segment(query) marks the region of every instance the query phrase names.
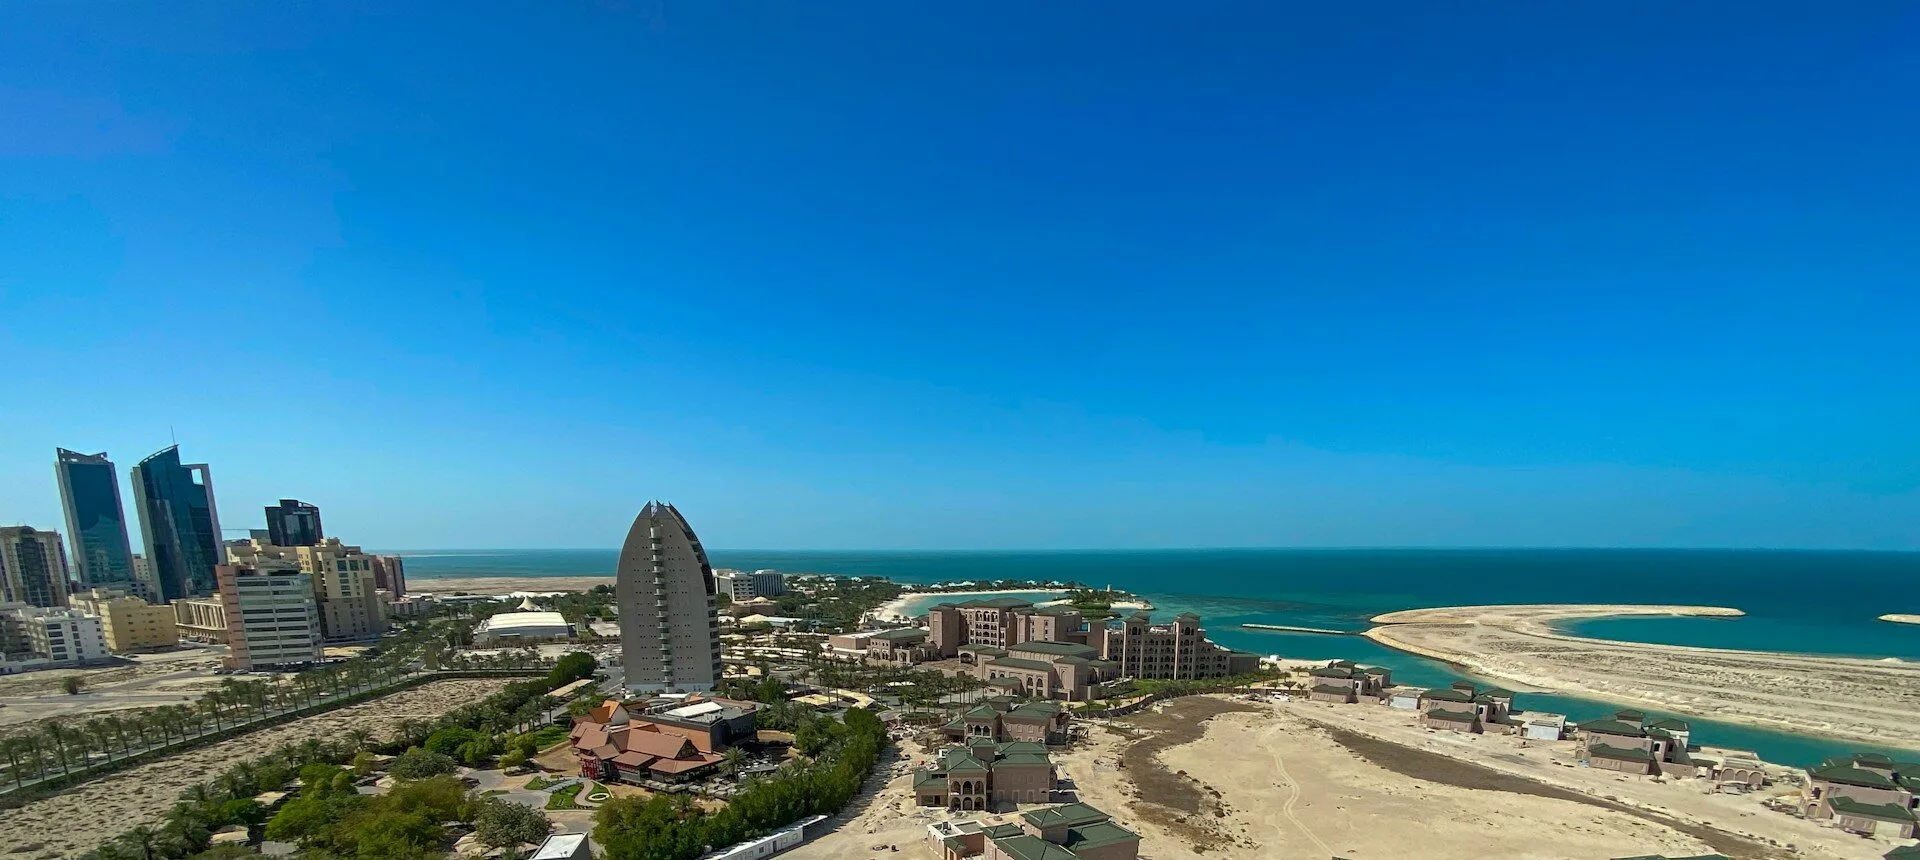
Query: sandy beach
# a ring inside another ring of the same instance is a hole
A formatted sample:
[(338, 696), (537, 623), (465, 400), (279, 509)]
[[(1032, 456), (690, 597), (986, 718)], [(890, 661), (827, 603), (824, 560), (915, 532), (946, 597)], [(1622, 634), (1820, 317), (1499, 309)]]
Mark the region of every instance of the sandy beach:
[(1373, 618), (1377, 626), (1364, 635), (1390, 647), (1459, 665), (1471, 672), (1517, 686), (1578, 694), (1620, 703), (1770, 728), (1908, 748), (1920, 741), (1920, 664), (1896, 661), (1649, 644), (1583, 638), (1559, 633), (1549, 625), (1562, 620), (1628, 615), (1736, 616), (1740, 611), (1714, 607), (1616, 605), (1519, 605), (1433, 608), (1390, 613)]
[(1878, 616), (1877, 620), (1896, 623), (1911, 624), (1920, 624), (1920, 614), (1886, 614)]
[(198, 782), (210, 780), (235, 763), (257, 757), (283, 743), (297, 743), (311, 737), (334, 739), (349, 727), (365, 727), (383, 739), (404, 718), (432, 719), (456, 707), (476, 701), (498, 690), (506, 682), (498, 679), (465, 679), (438, 681), (351, 706), (205, 746), (84, 783), (78, 787), (0, 814), (0, 856), (69, 857), (90, 849), (140, 824), (156, 825), (184, 789)]

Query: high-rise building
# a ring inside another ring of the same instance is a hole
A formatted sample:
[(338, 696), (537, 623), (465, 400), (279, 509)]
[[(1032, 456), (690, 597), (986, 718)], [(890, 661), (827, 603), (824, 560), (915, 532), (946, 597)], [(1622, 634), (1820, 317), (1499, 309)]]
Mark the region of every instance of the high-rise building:
[(0, 527), (0, 602), (17, 602), (36, 607), (51, 608), (65, 608), (69, 592), (64, 547), (57, 532), (22, 526)]
[(129, 588), (133, 578), (132, 553), (115, 466), (105, 453), (87, 454), (56, 448), (56, 478), (63, 504), (68, 538), (72, 544), (71, 562), (80, 584), (87, 587)]
[(155, 605), (163, 605), (167, 602), (162, 598), (157, 584), (154, 579), (151, 565), (143, 554), (136, 553), (131, 556), (133, 579), (128, 591), (133, 595)]
[(209, 467), (204, 464), (181, 464), (177, 444), (158, 452), (139, 462), (132, 470), (132, 484), (147, 557), (160, 601), (212, 594), (216, 586), (214, 567), (223, 562), (219, 524)]
[(718, 683), (722, 669), (712, 569), (702, 545), (682, 515), (671, 505), (655, 501), (646, 504), (629, 531), (617, 565), (616, 595), (622, 639), (622, 658), (627, 688), (636, 692), (696, 692), (712, 690)]
[(224, 609), (230, 653), (228, 660), (232, 669), (249, 670), (265, 666), (283, 666), (319, 662), (323, 657), (321, 627), (311, 574), (296, 570), (263, 570), (224, 564), (216, 567), (218, 590)]
[(356, 642), (378, 639), (385, 630), (385, 614), (376, 588), (373, 557), (362, 552), (360, 547), (344, 544), (336, 538), (328, 538), (309, 546), (282, 546), (257, 540), (227, 542), (227, 552), (232, 564), (266, 570), (299, 570), (311, 575), (323, 637), (328, 642)]
[(175, 612), (171, 607), (152, 605), (137, 597), (128, 596), (114, 589), (95, 588), (72, 595), (70, 605), (76, 609), (101, 619), (107, 648), (114, 653), (132, 653), (170, 647), (179, 643)]
[(265, 507), (268, 537), (272, 544), (285, 547), (310, 546), (320, 543), (324, 537), (319, 507), (292, 499), (280, 499), (279, 504)]
[(389, 601), (402, 601), (406, 596), (406, 581), (403, 557), (396, 555), (373, 555), (372, 559), (375, 578), (375, 587), (388, 592)]

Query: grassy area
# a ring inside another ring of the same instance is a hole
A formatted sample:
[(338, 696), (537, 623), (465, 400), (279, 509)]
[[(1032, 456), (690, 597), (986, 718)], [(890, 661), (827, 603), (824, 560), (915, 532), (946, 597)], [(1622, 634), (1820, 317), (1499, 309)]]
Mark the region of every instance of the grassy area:
[(535, 776), (524, 785), (525, 790), (542, 790), (559, 781), (541, 776)]
[(561, 726), (546, 726), (529, 733), (538, 745), (539, 749), (544, 750), (552, 746), (567, 740), (569, 736), (569, 729)]
[(582, 808), (574, 801), (583, 788), (583, 783), (576, 783), (554, 791), (548, 798), (545, 808), (549, 810), (565, 810)]

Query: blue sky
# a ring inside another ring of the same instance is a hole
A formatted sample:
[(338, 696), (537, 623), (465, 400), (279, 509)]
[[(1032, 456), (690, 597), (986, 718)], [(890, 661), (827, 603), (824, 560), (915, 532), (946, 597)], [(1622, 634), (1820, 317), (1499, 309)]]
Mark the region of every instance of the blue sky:
[(24, 4), (0, 31), (0, 358), (10, 402), (0, 418), (0, 521), (59, 527), (52, 448), (108, 449), (125, 468), (177, 436), (189, 461), (211, 461), (226, 526), (259, 526), (260, 506), (286, 494), (321, 504), (331, 533), (378, 547), (611, 547), (647, 497), (676, 500), (713, 547), (796, 548), (1466, 545), (1920, 547), (1920, 62), (1920, 10), (1907, 3), (1640, 6), (1387, 3), (1348, 9), (1269, 4), (764, 3), (294, 4)]

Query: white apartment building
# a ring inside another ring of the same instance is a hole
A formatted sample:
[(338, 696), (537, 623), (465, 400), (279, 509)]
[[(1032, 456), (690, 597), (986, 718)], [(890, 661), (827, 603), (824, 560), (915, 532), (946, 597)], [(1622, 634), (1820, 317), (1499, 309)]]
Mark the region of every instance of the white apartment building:
[(7, 651), (7, 660), (13, 669), (88, 665), (110, 659), (100, 618), (73, 609), (36, 607), (18, 603), (0, 604), (0, 651)]
[(772, 569), (762, 569), (751, 572), (729, 569), (722, 569), (714, 571), (715, 595), (728, 595), (731, 600), (738, 601), (759, 597), (775, 597), (785, 594), (784, 577)]
[(233, 669), (248, 670), (263, 667), (319, 662), (323, 657), (321, 623), (311, 575), (297, 570), (260, 570), (220, 564), (215, 570), (228, 627), (229, 663)]

